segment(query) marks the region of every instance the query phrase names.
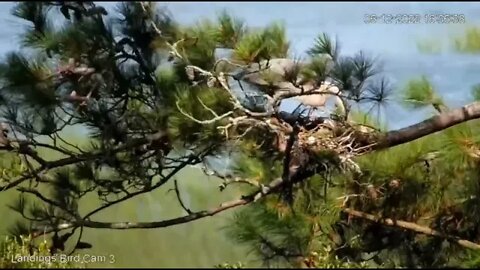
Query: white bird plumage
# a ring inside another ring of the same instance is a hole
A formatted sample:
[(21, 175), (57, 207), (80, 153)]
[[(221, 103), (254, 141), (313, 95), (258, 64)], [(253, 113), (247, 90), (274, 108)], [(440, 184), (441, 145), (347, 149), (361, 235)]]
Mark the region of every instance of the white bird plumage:
[(294, 99), (298, 101), (303, 105), (312, 107), (312, 109), (309, 113), (309, 115), (314, 111), (320, 108), (325, 108), (327, 101), (331, 98), (335, 99), (335, 105), (341, 114), (345, 113), (345, 108), (342, 99), (339, 97), (340, 91), (338, 87), (330, 83), (325, 82), (315, 89), (311, 89), (314, 87), (309, 85), (310, 89), (304, 86), (305, 91), (307, 91), (312, 94), (310, 94), (295, 96)]

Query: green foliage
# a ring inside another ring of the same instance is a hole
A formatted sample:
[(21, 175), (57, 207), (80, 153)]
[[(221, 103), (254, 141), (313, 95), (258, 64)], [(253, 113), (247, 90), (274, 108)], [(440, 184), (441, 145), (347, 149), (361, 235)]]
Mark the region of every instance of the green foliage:
[(305, 69), (302, 69), (302, 74), (306, 81), (307, 80), (314, 80), (317, 82), (322, 82), (326, 79), (329, 72), (328, 65), (329, 65), (329, 61), (327, 58), (323, 57), (318, 57), (318, 56), (313, 58), (311, 62), (309, 63)]
[(466, 29), (464, 34), (460, 37), (455, 38), (453, 42), (454, 46), (454, 49), (459, 52), (466, 53), (475, 53), (480, 51), (480, 30), (476, 27), (470, 27)]
[(184, 30), (184, 34), (186, 39), (196, 40), (187, 46), (182, 46), (182, 50), (184, 53), (186, 58), (190, 64), (195, 65), (204, 69), (212, 69), (215, 62), (215, 51), (217, 44), (217, 40), (219, 28), (217, 25), (207, 20), (203, 20), (205, 21), (199, 22), (195, 27), (190, 27)]
[(248, 246), (265, 261), (274, 260), (282, 257), (286, 260), (290, 260), (304, 253), (304, 250), (312, 234), (305, 225), (306, 220), (300, 217), (293, 215), (289, 215), (283, 218), (279, 218), (275, 210), (267, 208), (263, 205), (255, 205), (255, 207), (249, 207), (248, 211), (243, 211), (235, 216), (236, 226), (229, 228), (229, 235), (233, 240), (243, 244), (248, 243)]
[[(448, 245), (441, 239), (416, 236), (408, 232), (402, 232), (354, 219), (347, 224), (346, 217), (341, 214), (341, 204), (379, 216), (415, 222), (424, 226), (466, 237), (476, 229), (476, 217), (479, 213), (477, 197), (479, 193), (476, 148), (479, 142), (477, 137), (478, 121), (458, 125), (440, 133), (403, 145), (364, 156), (356, 160), (362, 171), (362, 175), (339, 173), (313, 177), (303, 184), (295, 188), (295, 202), (291, 209), (277, 197), (268, 198), (243, 210), (236, 216), (228, 230), (233, 239), (252, 248), (252, 252), (270, 266), (274, 263), (284, 266), (289, 265), (300, 265), (296, 259), (284, 255), (295, 253), (303, 258), (303, 262), (316, 267), (332, 268), (343, 267), (402, 267), (414, 265), (431, 266), (449, 266), (462, 265), (466, 250)], [(447, 221), (453, 208), (465, 223), (456, 229)], [(370, 251), (364, 254), (362, 250), (380, 249), (374, 261), (364, 262), (365, 257), (371, 258)], [(389, 251), (377, 246), (380, 235), (385, 235), (386, 246), (393, 248)], [(414, 253), (398, 245), (411, 245), (419, 249)], [(270, 244), (270, 248), (260, 249), (262, 241)], [(409, 264), (408, 256), (413, 256), (416, 264)], [(376, 195), (371, 194), (370, 185), (376, 189)], [(346, 200), (345, 194), (358, 194)], [(261, 175), (261, 170), (251, 175)], [(260, 163), (253, 168), (261, 168)], [(435, 248), (435, 253), (429, 252)], [(474, 258), (468, 261), (474, 263)], [(257, 160), (250, 163), (257, 164)]]
[(331, 269), (337, 269), (341, 268), (343, 269), (348, 268), (352, 268), (361, 269), (370, 268), (368, 263), (364, 262), (358, 263), (339, 259), (338, 256), (333, 255), (332, 249), (329, 245), (318, 252), (312, 252), (312, 258), (310, 258), (311, 262), (316, 268)]
[(169, 133), (180, 142), (191, 143), (201, 141), (205, 143), (212, 141), (219, 141), (224, 140), (216, 123), (204, 124), (198, 123), (185, 115), (194, 115), (200, 121), (209, 120), (217, 116), (211, 112), (213, 111), (218, 115), (224, 114), (232, 110), (232, 105), (228, 100), (229, 95), (219, 89), (198, 87), (193, 89), (189, 88), (177, 88), (176, 103), (182, 111), (176, 111), (170, 115)]
[(480, 52), (480, 29), (476, 26), (470, 25), (459, 31), (455, 31), (460, 33), (453, 36), (449, 37), (445, 40), (430, 37), (417, 41), (417, 48), (421, 53), (430, 54), (437, 54), (442, 52), (445, 48), (444, 41), (448, 42), (448, 49), (459, 53), (472, 54)]
[(470, 251), (466, 257), (461, 267), (466, 268), (472, 268), (472, 269), (480, 267), (480, 253), (477, 251)]
[(225, 10), (218, 15), (219, 28), (216, 39), (223, 47), (228, 48), (235, 48), (236, 44), (242, 39), (246, 32), (245, 23), (241, 20), (232, 17)]
[(419, 108), (430, 105), (435, 106), (433, 107), (438, 108), (445, 105), (441, 97), (438, 96), (434, 90), (429, 80), (425, 76), (421, 76), (423, 77), (416, 79), (410, 80), (404, 90), (404, 99), (407, 105), (411, 106), (414, 108)]
[[(281, 167), (278, 161), (273, 158), (269, 159), (260, 155), (254, 156), (242, 154), (244, 155), (238, 155), (235, 161), (233, 169), (236, 175), (240, 177), (254, 180), (263, 183), (268, 183), (281, 175)], [(254, 152), (259, 153), (259, 150)]]
[(350, 117), (351, 121), (360, 124), (377, 129), (382, 130), (388, 130), (388, 126), (386, 125), (389, 123), (380, 123), (377, 119), (373, 119), (373, 117), (371, 114), (357, 110), (358, 111), (352, 111), (349, 117)]
[(311, 49), (307, 50), (310, 55), (326, 55), (330, 56), (332, 60), (336, 60), (337, 59), (339, 55), (340, 49), (338, 42), (334, 44), (330, 37), (325, 33), (324, 33), (320, 35), (315, 39), (314, 45)]
[(36, 246), (31, 237), (22, 237), (18, 243), (14, 238), (6, 237), (0, 244), (0, 268), (30, 268), (34, 269), (36, 268), (41, 269), (64, 268), (78, 268), (83, 265), (75, 265), (66, 260), (62, 260), (59, 254), (51, 254), (50, 250), (48, 247), (48, 243), (45, 239)]
[[(144, 12), (142, 7), (139, 3), (131, 2), (123, 2), (118, 5), (117, 9), (121, 16), (121, 18), (117, 18), (116, 22), (119, 24), (121, 33), (127, 37), (131, 37), (133, 41), (138, 48), (145, 56), (147, 62), (150, 62), (153, 53), (152, 49), (160, 49), (165, 48), (165, 41), (171, 42), (174, 41), (179, 37), (179, 31), (178, 26), (172, 19), (171, 15), (164, 8), (158, 9), (155, 2), (146, 2), (144, 5), (146, 12)], [(161, 35), (159, 35), (153, 25), (155, 25), (157, 29), (161, 29)]]
[(480, 84), (476, 84), (478, 85), (474, 85), (471, 90), (471, 95), (472, 95), (474, 100), (476, 101), (480, 101)]
[(26, 31), (21, 42), (22, 45), (26, 47), (31, 46), (34, 48), (48, 50), (46, 51), (53, 49), (56, 43), (55, 38), (56, 40), (55, 32), (53, 26), (48, 17), (48, 13), (51, 7), (41, 2), (36, 2), (17, 6), (12, 10), (12, 14), (17, 17), (28, 21), (32, 24)]
[(279, 23), (274, 23), (261, 30), (255, 31), (251, 31), (244, 36), (237, 44), (233, 52), (234, 59), (247, 63), (257, 62), (268, 59), (277, 58), (283, 58), (287, 57), (290, 44), (287, 40), (285, 29), (283, 25)]
[(46, 64), (46, 57), (39, 57), (36, 59), (30, 59), (18, 53), (12, 53), (7, 56), (5, 64), (9, 67), (3, 75), (4, 82), (6, 86), (3, 91), (8, 91), (8, 95), (14, 100), (19, 99), (23, 97), (22, 101), (26, 103), (26, 106), (44, 106), (51, 106), (56, 104), (55, 94), (52, 90), (53, 83), (50, 77), (51, 73), (49, 68)]

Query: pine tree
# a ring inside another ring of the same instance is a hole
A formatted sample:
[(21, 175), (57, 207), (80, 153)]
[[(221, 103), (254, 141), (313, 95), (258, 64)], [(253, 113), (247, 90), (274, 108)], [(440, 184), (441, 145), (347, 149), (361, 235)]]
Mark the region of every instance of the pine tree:
[[(12, 228), (12, 234), (50, 235), (53, 252), (88, 248), (90, 244), (81, 241), (83, 228), (112, 229), (162, 228), (196, 220), (247, 204), (235, 217), (227, 230), (232, 240), (249, 245), (266, 265), (288, 265), (308, 267), (330, 267), (407, 266), (436, 267), (461, 265), (468, 258), (476, 258), (469, 250), (478, 250), (478, 164), (479, 155), (476, 121), (480, 116), (480, 103), (473, 103), (458, 109), (448, 108), (427, 78), (412, 80), (403, 91), (406, 104), (415, 108), (429, 106), (436, 110), (433, 117), (404, 129), (389, 131), (368, 116), (374, 109), (385, 105), (393, 92), (388, 82), (379, 75), (380, 66), (362, 51), (352, 56), (342, 54), (340, 42), (323, 33), (319, 35), (303, 60), (290, 54), (290, 45), (283, 25), (274, 23), (260, 29), (249, 28), (243, 21), (222, 12), (215, 21), (203, 20), (193, 26), (183, 26), (175, 22), (170, 14), (153, 3), (121, 2), (113, 15), (92, 2), (20, 2), (12, 14), (30, 23), (23, 34), (21, 51), (8, 53), (0, 69), (2, 87), (0, 94), (3, 121), (0, 147), (11, 159), (3, 167), (18, 164), (19, 170), (6, 172), (0, 187), (2, 191), (16, 189), (20, 198), (10, 206), (25, 220)], [(154, 222), (116, 222), (98, 221), (102, 210), (135, 197), (167, 186), (183, 167), (200, 164), (204, 173), (224, 180), (219, 190), (234, 188), (245, 195), (212, 209), (194, 212), (185, 205), (177, 185), (174, 190), (187, 215)], [(281, 100), (299, 96), (338, 98), (337, 109), (321, 116), (305, 115), (304, 105), (291, 112), (280, 111)], [(96, 195), (104, 203), (87, 213), (79, 210), (83, 197)], [(77, 146), (63, 134), (69, 128), (85, 132), (86, 146)], [(223, 172), (208, 161), (215, 156), (228, 156), (235, 161), (232, 167)], [(79, 237), (74, 247), (66, 248), (64, 242), (78, 231)], [(62, 23), (54, 26), (53, 21), (59, 18)]]

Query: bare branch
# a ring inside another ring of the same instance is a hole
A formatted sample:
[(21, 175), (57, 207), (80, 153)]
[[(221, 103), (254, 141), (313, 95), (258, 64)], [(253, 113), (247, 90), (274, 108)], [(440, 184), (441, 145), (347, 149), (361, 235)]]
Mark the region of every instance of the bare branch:
[(48, 204), (56, 207), (62, 210), (63, 210), (72, 216), (72, 217), (76, 218), (79, 216), (70, 210), (64, 207), (58, 203), (46, 197), (38, 191), (34, 189), (30, 188), (25, 188), (21, 187), (17, 189), (21, 192), (32, 194), (44, 202)]
[(233, 66), (243, 68), (246, 66), (244, 65), (234, 63), (230, 60), (225, 58), (220, 58), (222, 59), (217, 60), (214, 65), (213, 67), (213, 71), (215, 72), (217, 68), (217, 67), (221, 62), (225, 62)]
[(187, 113), (183, 111), (179, 105), (179, 101), (176, 101), (176, 105), (178, 110), (186, 117), (195, 122), (201, 124), (211, 124), (221, 120), (233, 114), (233, 111), (230, 111), (222, 115), (214, 117), (214, 118), (207, 120), (199, 120), (195, 118)]
[[(95, 152), (78, 155), (47, 162), (27, 175), (24, 175), (2, 187), (0, 187), (0, 191), (5, 191), (14, 187), (20, 184), (29, 179), (36, 177), (36, 176), (45, 172), (48, 170), (61, 167), (78, 163), (90, 160), (95, 160), (102, 157), (105, 153), (101, 150)], [(146, 144), (150, 144), (157, 141), (160, 141), (168, 135), (162, 130), (152, 134), (131, 141), (127, 144), (121, 145), (111, 150), (111, 153), (117, 153), (123, 151)]]
[[(167, 227), (190, 222), (199, 219), (218, 214), (225, 211), (239, 206), (246, 205), (275, 192), (284, 184), (283, 180), (280, 178), (273, 181), (262, 189), (255, 192), (247, 196), (243, 196), (242, 198), (225, 202), (216, 207), (209, 210), (199, 211), (180, 217), (162, 221), (152, 222), (104, 222), (92, 221), (86, 218), (70, 223), (61, 224), (61, 228), (53, 228), (57, 230), (63, 230), (79, 226), (82, 226), (90, 228), (122, 230), (129, 229), (147, 229)], [(303, 179), (298, 179), (298, 181), (305, 180)]]
[(188, 208), (185, 205), (182, 199), (181, 198), (180, 192), (178, 186), (178, 182), (175, 178), (174, 183), (174, 189), (178, 200), (181, 206), (188, 214), (192, 214), (192, 211)]
[[(219, 177), (224, 179), (224, 181), (220, 186), (220, 191), (222, 191), (229, 185), (234, 183), (238, 183), (247, 184), (254, 187), (261, 188), (262, 185), (257, 181), (249, 179), (243, 179), (238, 177), (231, 179), (224, 177)], [(220, 176), (215, 175), (218, 177)]]
[[(157, 27), (153, 20), (150, 20), (150, 22), (156, 33), (161, 36), (162, 34), (161, 30)], [(144, 3), (146, 2), (140, 2), (140, 4), (142, 8), (142, 9), (146, 14), (147, 12), (146, 4), (147, 6), (148, 4), (148, 2)]]
[(203, 107), (210, 112), (216, 117), (219, 117), (217, 113), (212, 109), (204, 104), (204, 102), (200, 99), (202, 98), (197, 97), (198, 100)]
[(379, 149), (391, 147), (412, 141), (456, 125), (467, 121), (480, 118), (480, 102), (475, 102), (459, 108), (448, 111), (432, 117), (419, 123), (397, 130), (388, 132), (381, 138), (376, 146), (374, 146), (374, 149)]
[(187, 165), (193, 161), (195, 157), (191, 156), (189, 158), (177, 166), (167, 175), (160, 181), (154, 185), (153, 185), (149, 188), (145, 189), (135, 192), (130, 193), (127, 195), (123, 197), (113, 201), (109, 202), (106, 204), (90, 212), (86, 215), (85, 215), (83, 219), (87, 219), (91, 216), (114, 205), (122, 202), (142, 194), (147, 193), (156, 189), (157, 189), (162, 186), (169, 180), (177, 173)]
[(419, 233), (427, 235), (439, 237), (447, 239), (452, 241), (464, 247), (471, 249), (480, 249), (480, 244), (479, 244), (450, 235), (447, 235), (441, 232), (432, 229), (428, 227), (422, 226), (415, 223), (398, 220), (393, 220), (389, 218), (380, 218), (373, 215), (352, 209), (348, 208), (342, 210), (344, 212), (355, 217), (369, 220), (371, 221), (380, 223), (384, 225), (396, 227), (413, 231)]

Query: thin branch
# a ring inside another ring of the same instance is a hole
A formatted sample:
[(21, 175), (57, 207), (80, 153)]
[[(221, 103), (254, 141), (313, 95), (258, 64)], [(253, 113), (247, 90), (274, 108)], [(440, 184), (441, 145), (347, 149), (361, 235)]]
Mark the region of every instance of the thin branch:
[(178, 186), (178, 182), (175, 178), (174, 183), (174, 189), (178, 200), (181, 206), (188, 214), (192, 214), (192, 211), (188, 208), (185, 205), (182, 199), (181, 198), (180, 192)]
[[(127, 229), (145, 229), (167, 227), (190, 222), (199, 219), (215, 215), (232, 208), (249, 204), (276, 192), (281, 189), (285, 183), (282, 178), (278, 178), (269, 184), (254, 192), (246, 196), (242, 196), (240, 199), (224, 202), (217, 207), (209, 210), (195, 212), (181, 217), (155, 222), (102, 222), (87, 220), (88, 218), (80, 219), (72, 223), (66, 223), (56, 228), (50, 228), (50, 231), (55, 231), (67, 229), (77, 226), (83, 226), (91, 228), (124, 230)], [(309, 164), (309, 159), (305, 158), (300, 165), (305, 168), (296, 170), (295, 174), (291, 176), (289, 183), (291, 184), (303, 181), (307, 179), (315, 174), (316, 168), (305, 167)]]
[(231, 65), (236, 67), (245, 68), (245, 65), (238, 64), (234, 63), (230, 60), (225, 58), (220, 58), (222, 59), (218, 59), (215, 63), (213, 67), (213, 71), (215, 72), (217, 68), (217, 67), (221, 62), (225, 62)]
[(86, 215), (85, 215), (83, 219), (85, 220), (87, 219), (91, 216), (97, 213), (114, 205), (122, 202), (137, 196), (154, 190), (160, 187), (173, 177), (178, 172), (195, 159), (191, 156), (191, 157), (182, 163), (177, 166), (167, 175), (160, 181), (156, 184), (146, 189), (131, 193), (119, 199), (110, 202), (90, 212)]
[(30, 145), (32, 145), (36, 147), (41, 147), (56, 151), (66, 155), (72, 156), (73, 155), (70, 151), (63, 149), (59, 147), (53, 146), (49, 144), (35, 142), (35, 143), (30, 142), (26, 141), (25, 141), (21, 143), (24, 143)]
[[(31, 172), (30, 174), (22, 176), (15, 180), (0, 188), (0, 192), (5, 191), (14, 187), (20, 184), (26, 180), (33, 178), (37, 175), (41, 174), (50, 169), (61, 167), (78, 163), (90, 160), (95, 160), (102, 157), (105, 153), (101, 150), (100, 150), (93, 153), (89, 153), (60, 159), (53, 161), (46, 162), (43, 166)], [(166, 132), (162, 130), (158, 131), (158, 132), (139, 138), (133, 140), (126, 144), (122, 145), (110, 150), (111, 155), (112, 154), (127, 150), (133, 148), (146, 144), (150, 144), (153, 142), (160, 141), (167, 136)]]
[[(305, 257), (301, 254), (297, 253), (292, 253), (285, 248), (282, 248), (277, 246), (266, 238), (261, 235), (258, 235), (258, 236), (260, 240), (261, 244), (265, 245), (273, 254), (271, 256), (267, 256), (271, 259), (276, 256), (278, 256), (282, 257), (287, 260), (290, 258), (301, 258)], [(265, 257), (268, 254), (264, 254)]]
[(183, 59), (182, 55), (178, 52), (177, 48), (178, 44), (179, 44), (185, 41), (185, 39), (181, 39), (179, 40), (173, 44), (173, 45), (168, 42), (166, 42), (166, 44), (170, 49), (172, 54), (176, 57), (183, 60)]
[(286, 192), (285, 194), (289, 203), (292, 203), (293, 199), (292, 188), (293, 183), (290, 183), (290, 182), (291, 176), (297, 172), (298, 171), (298, 167), (293, 164), (292, 159), (292, 152), (298, 132), (299, 132), (299, 128), (297, 124), (296, 123), (293, 127), (293, 131), (290, 135), (286, 145), (285, 155), (283, 163), (283, 169), (282, 178), (285, 183), (289, 183), (285, 188), (286, 188)]
[[(156, 33), (160, 36), (162, 36), (162, 32), (161, 31), (156, 25), (153, 20), (150, 19), (150, 22)], [(141, 7), (145, 14), (149, 14), (148, 13), (147, 9), (145, 5), (147, 4), (143, 2), (140, 2)]]
[(55, 134), (54, 138), (58, 138), (60, 141), (69, 146), (76, 149), (79, 153), (83, 154), (87, 153), (84, 151), (79, 147), (67, 141), (60, 136), (60, 134), (56, 133), (58, 134)]
[(28, 188), (24, 188), (20, 187), (19, 189), (18, 187), (18, 191), (31, 194), (35, 196), (44, 202), (48, 204), (59, 208), (65, 211), (73, 217), (75, 218), (79, 216), (70, 210), (66, 208), (58, 203), (46, 197), (38, 191), (34, 189)]
[(225, 202), (214, 208), (207, 210), (195, 212), (181, 217), (155, 222), (101, 222), (88, 220), (84, 218), (83, 220), (78, 220), (75, 222), (62, 224), (60, 228), (52, 228), (52, 230), (62, 230), (71, 228), (77, 226), (83, 226), (88, 228), (109, 229), (121, 230), (130, 229), (146, 229), (167, 227), (190, 222), (199, 219), (215, 215), (230, 209), (240, 206), (246, 205), (266, 196), (278, 190), (283, 185), (284, 181), (280, 178), (273, 181), (267, 186), (263, 188), (263, 191), (259, 190), (247, 196), (242, 196), (242, 198)]
[(201, 124), (211, 124), (221, 120), (233, 114), (233, 111), (230, 111), (222, 115), (214, 117), (214, 118), (207, 120), (199, 120), (195, 118), (187, 113), (183, 111), (179, 105), (179, 101), (176, 101), (176, 105), (178, 110), (186, 117), (195, 122)]
[(229, 179), (223, 176), (215, 175), (216, 176), (225, 180), (224, 181), (219, 187), (221, 192), (222, 191), (229, 185), (235, 183), (240, 183), (249, 185), (255, 187), (260, 188), (263, 186), (258, 181), (247, 179), (243, 179), (238, 177), (233, 179)]
[(396, 227), (413, 231), (419, 233), (427, 235), (439, 237), (447, 239), (452, 241), (464, 247), (471, 249), (480, 249), (480, 244), (475, 243), (467, 240), (461, 239), (455, 236), (445, 234), (441, 232), (432, 229), (428, 227), (422, 226), (415, 223), (399, 220), (393, 220), (389, 218), (382, 219), (371, 214), (368, 214), (363, 212), (348, 208), (344, 209), (343, 208), (343, 212), (355, 217), (364, 219), (383, 224), (384, 225)]
[(200, 97), (197, 97), (198, 100), (203, 107), (210, 112), (216, 117), (219, 117), (219, 115), (212, 109), (204, 104), (204, 103)]

